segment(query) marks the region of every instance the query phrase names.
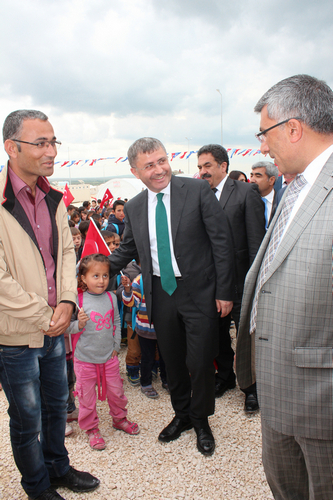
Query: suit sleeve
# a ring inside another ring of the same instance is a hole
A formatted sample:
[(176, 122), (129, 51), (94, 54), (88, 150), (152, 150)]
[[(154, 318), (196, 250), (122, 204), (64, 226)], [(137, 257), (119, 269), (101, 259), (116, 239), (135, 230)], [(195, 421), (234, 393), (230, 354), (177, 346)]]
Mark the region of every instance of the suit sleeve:
[(138, 254), (133, 235), (130, 218), (128, 213), (126, 209), (126, 203), (124, 207), (125, 217), (125, 229), (123, 235), (123, 241), (122, 241), (119, 249), (117, 249), (108, 257), (110, 261), (111, 267), (111, 276), (115, 275), (121, 270), (126, 267), (128, 263), (132, 261)]
[(204, 182), (201, 189), (201, 200), (202, 216), (206, 231), (209, 237), (216, 271), (216, 293), (215, 298), (219, 300), (231, 301), (234, 300), (234, 293), (235, 289), (234, 284), (232, 244), (231, 236), (227, 218), (220, 204), (211, 190), (208, 183)]
[(265, 206), (256, 185), (255, 188), (247, 190), (245, 213), (245, 220), (247, 236), (249, 256), (249, 268), (252, 264), (265, 234)]

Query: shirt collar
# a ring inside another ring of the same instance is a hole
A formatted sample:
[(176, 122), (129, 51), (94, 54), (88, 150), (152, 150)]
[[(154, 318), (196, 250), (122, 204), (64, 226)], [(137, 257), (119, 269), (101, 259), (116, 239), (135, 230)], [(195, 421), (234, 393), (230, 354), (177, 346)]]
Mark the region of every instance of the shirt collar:
[(313, 185), (323, 167), (333, 152), (333, 144), (332, 144), (311, 162), (306, 168), (302, 174), (305, 178), (308, 184), (311, 186)]
[[(158, 193), (152, 191), (148, 188), (147, 187), (148, 192), (148, 196), (150, 201), (152, 201), (155, 197), (155, 200)], [(167, 186), (167, 187), (160, 191), (162, 193), (168, 195), (170, 195), (170, 181), (168, 185)]]
[[(22, 191), (23, 190), (27, 191), (27, 188), (29, 188), (28, 191), (31, 192), (31, 188), (13, 171), (9, 164), (8, 165), (8, 173), (12, 186), (15, 198), (16, 196), (17, 198), (18, 193)], [(50, 190), (50, 185), (47, 179), (41, 176), (39, 176), (37, 181), (37, 185), (43, 192), (47, 194)]]

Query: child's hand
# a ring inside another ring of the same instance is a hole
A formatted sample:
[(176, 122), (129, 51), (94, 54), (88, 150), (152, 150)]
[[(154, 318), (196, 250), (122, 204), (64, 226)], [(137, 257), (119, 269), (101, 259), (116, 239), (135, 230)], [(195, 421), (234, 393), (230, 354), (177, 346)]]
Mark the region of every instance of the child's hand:
[(79, 323), (78, 324), (79, 330), (82, 330), (88, 322), (89, 318), (84, 311), (82, 307), (79, 311), (78, 315), (78, 319)]
[(131, 284), (131, 280), (126, 276), (122, 276), (121, 281), (121, 282), (125, 289), (125, 292), (129, 292), (130, 290)]
[(111, 359), (114, 359), (114, 357), (118, 357), (118, 352), (115, 350), (113, 350), (111, 357)]

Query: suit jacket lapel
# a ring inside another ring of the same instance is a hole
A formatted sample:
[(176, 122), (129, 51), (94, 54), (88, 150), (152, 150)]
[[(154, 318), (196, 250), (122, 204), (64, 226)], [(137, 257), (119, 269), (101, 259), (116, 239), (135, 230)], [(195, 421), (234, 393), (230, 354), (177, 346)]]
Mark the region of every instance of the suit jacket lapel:
[(170, 193), (170, 199), (171, 223), (171, 227), (173, 243), (174, 247), (175, 247), (176, 236), (179, 225), (187, 194), (187, 189), (185, 185), (180, 178), (172, 176), (171, 180)]
[(220, 202), (223, 208), (225, 207), (230, 196), (234, 189), (234, 181), (228, 177), (227, 176), (220, 198)]
[[(333, 156), (332, 159), (328, 160), (301, 206), (299, 210), (288, 228), (272, 262), (268, 270), (265, 280), (266, 282), (283, 262), (297, 242), (300, 236), (312, 219), (330, 192), (333, 188)], [(282, 208), (283, 202), (280, 202), (276, 215), (278, 215)]]

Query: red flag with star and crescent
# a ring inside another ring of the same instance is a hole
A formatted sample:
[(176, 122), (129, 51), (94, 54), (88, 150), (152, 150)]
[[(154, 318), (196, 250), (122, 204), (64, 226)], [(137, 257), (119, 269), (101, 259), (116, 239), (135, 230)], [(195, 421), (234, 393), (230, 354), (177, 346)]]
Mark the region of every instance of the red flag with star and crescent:
[(67, 183), (66, 182), (65, 188), (63, 194), (63, 200), (65, 204), (66, 208), (67, 207), (71, 204), (74, 199), (74, 197), (70, 191)]
[(90, 221), (82, 253), (81, 258), (91, 254), (100, 253), (106, 256), (111, 255), (111, 252), (100, 232), (95, 223), (91, 217)]
[(109, 189), (106, 189), (105, 193), (102, 200), (100, 204), (100, 208), (103, 208), (105, 202), (109, 200), (112, 200), (109, 203), (109, 204), (112, 203), (113, 199), (114, 199), (112, 194), (111, 193)]

